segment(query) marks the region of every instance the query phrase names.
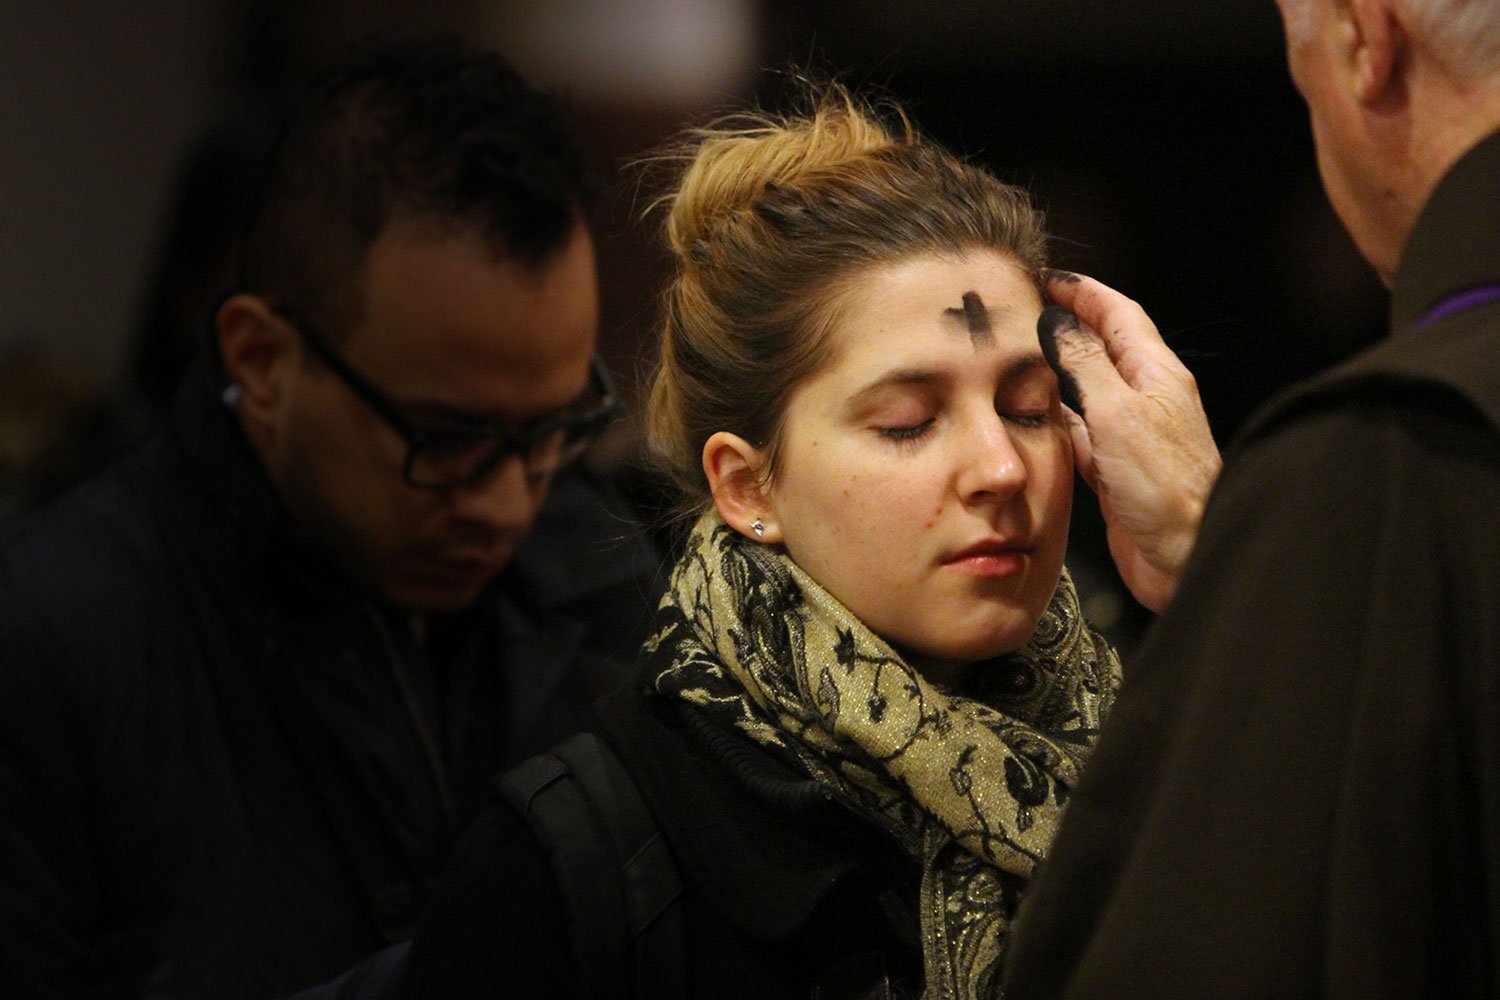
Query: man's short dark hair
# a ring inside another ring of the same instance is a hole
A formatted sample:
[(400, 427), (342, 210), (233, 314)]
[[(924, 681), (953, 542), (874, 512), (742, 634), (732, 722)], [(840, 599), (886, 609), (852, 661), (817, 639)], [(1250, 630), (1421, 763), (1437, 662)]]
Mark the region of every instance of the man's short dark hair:
[(358, 321), (362, 287), (357, 278), (365, 254), (392, 219), (411, 220), (444, 231), (481, 234), (498, 258), (513, 256), (538, 267), (566, 243), (590, 200), (581, 152), (559, 103), (523, 79), (500, 54), (472, 49), (448, 38), (409, 38), (368, 44), (321, 80), (292, 112), (268, 159), (246, 226), (239, 269), (239, 287), (289, 305), (317, 318), (337, 338)]

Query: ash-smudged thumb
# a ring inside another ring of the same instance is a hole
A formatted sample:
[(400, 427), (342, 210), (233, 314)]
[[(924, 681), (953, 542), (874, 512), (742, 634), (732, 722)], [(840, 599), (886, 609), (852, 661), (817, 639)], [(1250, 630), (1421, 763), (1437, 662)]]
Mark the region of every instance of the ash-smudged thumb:
[(1059, 355), (1056, 338), (1059, 333), (1067, 334), (1080, 330), (1079, 320), (1070, 310), (1058, 305), (1052, 305), (1045, 308), (1038, 319), (1037, 328), (1039, 344), (1045, 359), (1058, 378), (1061, 397), (1064, 403), (1080, 415), (1085, 415), (1080, 389), (1074, 376), (1063, 367)]

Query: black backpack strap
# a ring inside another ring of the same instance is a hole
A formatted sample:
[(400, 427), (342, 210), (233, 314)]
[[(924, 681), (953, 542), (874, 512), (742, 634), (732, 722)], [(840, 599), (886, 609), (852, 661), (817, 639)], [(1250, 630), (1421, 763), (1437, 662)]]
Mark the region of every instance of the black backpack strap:
[(579, 733), (548, 753), (529, 759), (501, 776), (498, 784), (503, 797), (525, 817), (549, 855), (569, 919), (571, 945), (581, 982), (590, 997), (687, 997), (687, 951), (680, 900), (683, 884), (668, 847), (629, 773), (606, 743), (593, 733)]

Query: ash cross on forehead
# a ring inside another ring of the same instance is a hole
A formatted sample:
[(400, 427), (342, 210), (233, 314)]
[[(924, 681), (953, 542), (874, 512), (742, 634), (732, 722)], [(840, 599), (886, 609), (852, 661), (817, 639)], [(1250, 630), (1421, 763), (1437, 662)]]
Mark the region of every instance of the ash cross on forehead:
[(944, 315), (961, 317), (965, 320), (973, 347), (989, 346), (994, 343), (994, 336), (988, 312), (981, 297), (975, 291), (967, 291), (962, 297), (962, 307), (944, 309)]

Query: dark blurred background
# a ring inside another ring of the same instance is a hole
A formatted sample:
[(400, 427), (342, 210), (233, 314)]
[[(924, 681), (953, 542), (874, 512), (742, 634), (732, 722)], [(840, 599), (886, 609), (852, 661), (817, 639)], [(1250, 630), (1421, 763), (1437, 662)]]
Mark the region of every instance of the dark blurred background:
[[(648, 358), (654, 297), (664, 269), (635, 173), (620, 169), (686, 124), (748, 101), (776, 102), (788, 65), (805, 66), (902, 99), (925, 132), (1032, 191), (1048, 211), (1057, 264), (1094, 275), (1141, 301), (1196, 374), (1221, 445), (1268, 394), (1367, 345), (1380, 334), (1385, 295), (1338, 225), (1320, 190), (1303, 108), (1287, 77), (1273, 0), (915, 2), (804, 0), (168, 0), (150, 5), (67, 0), (45, 5), (6, 0), (0, 26), (0, 521), (43, 501), (149, 431), (225, 277), (237, 214), (254, 159), (283, 103), (316, 67), (368, 30), (447, 28), (504, 51), (535, 79), (568, 94), (607, 192), (599, 218), (604, 353), (627, 387)], [(1104, 560), (1096, 510), (1081, 493), (1074, 528), (1074, 570), (1084, 577), (1093, 615), (1128, 645), (1144, 616), (1120, 591)], [(628, 460), (633, 439), (627, 423), (599, 459), (606, 464)]]

